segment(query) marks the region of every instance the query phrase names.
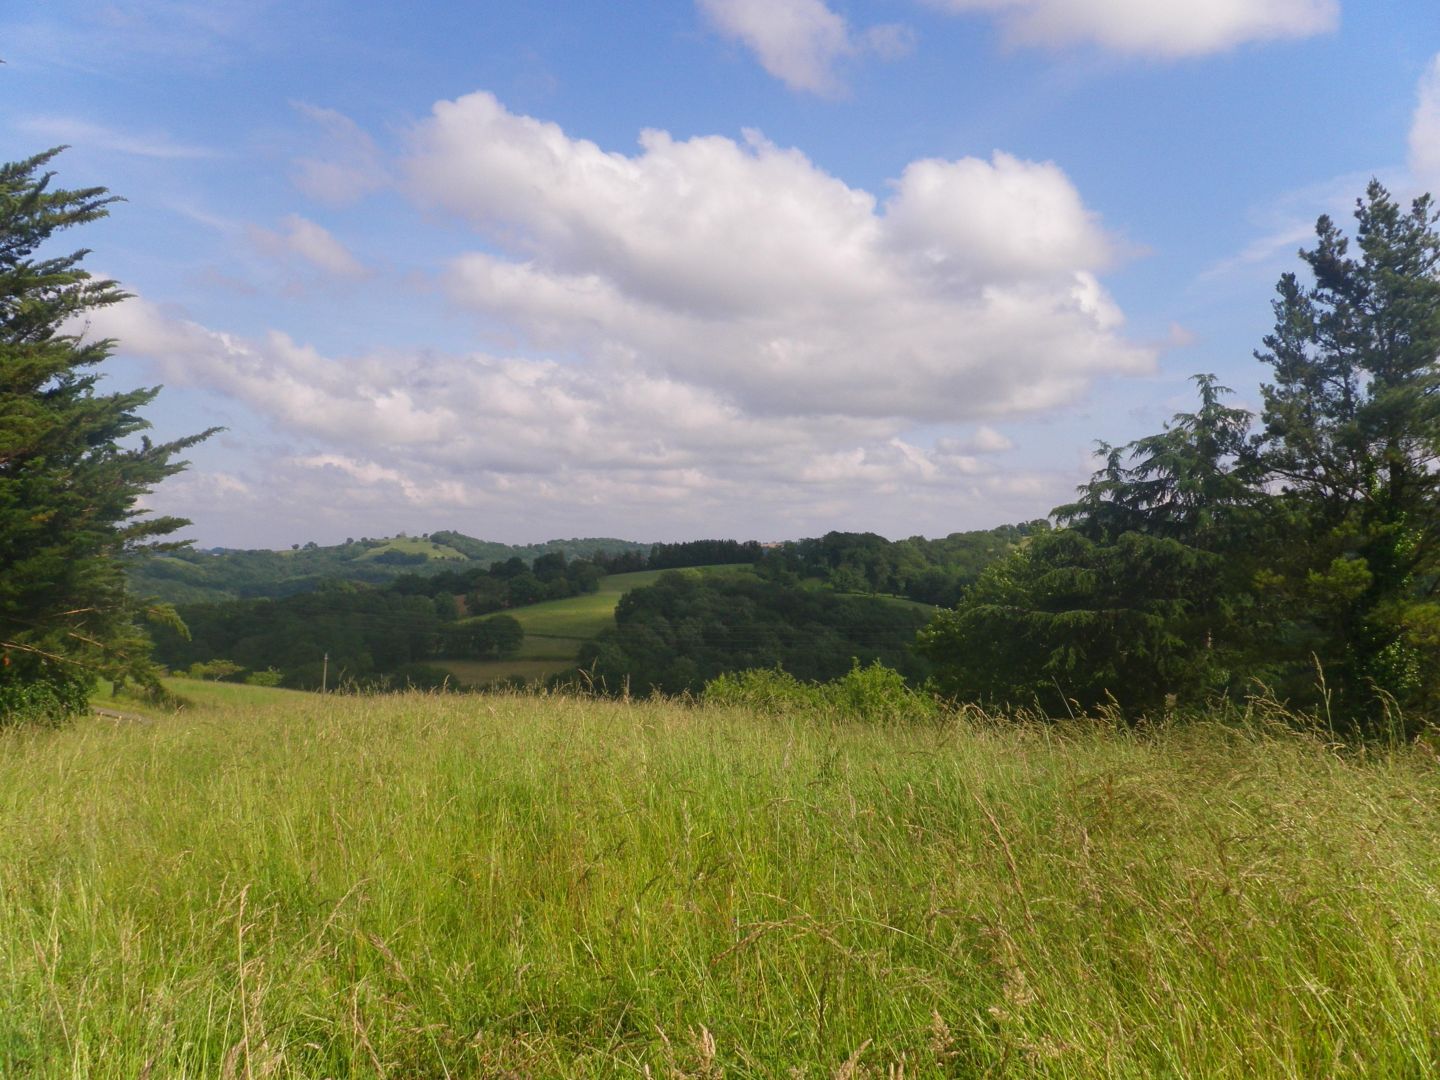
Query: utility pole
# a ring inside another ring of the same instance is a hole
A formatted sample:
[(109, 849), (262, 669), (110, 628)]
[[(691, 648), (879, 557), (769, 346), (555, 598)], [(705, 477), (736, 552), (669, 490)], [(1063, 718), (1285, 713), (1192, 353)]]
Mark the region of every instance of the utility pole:
[(328, 681), (328, 652), (323, 654), (322, 667), (322, 694), (327, 693)]

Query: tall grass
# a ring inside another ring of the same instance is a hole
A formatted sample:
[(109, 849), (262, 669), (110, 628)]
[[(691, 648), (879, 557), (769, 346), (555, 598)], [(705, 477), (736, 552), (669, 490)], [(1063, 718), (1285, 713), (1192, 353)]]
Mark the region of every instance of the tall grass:
[(140, 1077), (781, 1076), (1213, 1077), (1430, 1076), (1440, 1069), (1440, 772), (1424, 746), (1349, 752), (1303, 734), (1199, 724), (1135, 735), (1102, 726), (1004, 726), (977, 716), (907, 728), (756, 715), (738, 708), (545, 697), (328, 698), (294, 694), (262, 707), (219, 703), (144, 725), (108, 720), (0, 736), (0, 1076)]

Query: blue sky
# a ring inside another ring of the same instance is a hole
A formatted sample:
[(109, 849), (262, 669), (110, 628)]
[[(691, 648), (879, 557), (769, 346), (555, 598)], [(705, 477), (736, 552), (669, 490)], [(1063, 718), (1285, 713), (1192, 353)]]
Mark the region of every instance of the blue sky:
[(149, 414), (162, 437), (226, 424), (149, 502), (189, 518), (201, 545), (269, 546), (449, 528), (508, 542), (571, 536), (788, 538), (838, 529), (933, 535), (1042, 516), (1089, 473), (1091, 444), (1148, 435), (1189, 402), (1188, 376), (1213, 371), (1252, 405), (1264, 370), (1250, 355), (1268, 329), (1270, 293), (1321, 212), (1343, 218), (1372, 175), (1403, 196), (1440, 188), (1440, 16), (1431, 0), (1195, 0), (687, 0), (599, 3), (53, 1), (7, 5), (0, 15), (0, 129), (14, 159), (63, 141), (58, 183), (107, 186), (128, 200), (83, 237), (93, 269), (121, 280), (135, 299), (93, 316), (85, 332), (118, 338), (110, 386), (165, 385)]

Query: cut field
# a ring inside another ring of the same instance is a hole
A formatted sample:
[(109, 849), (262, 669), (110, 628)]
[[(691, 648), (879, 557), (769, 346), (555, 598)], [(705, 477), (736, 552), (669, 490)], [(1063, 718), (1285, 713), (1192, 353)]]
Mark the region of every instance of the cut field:
[(0, 732), (0, 1077), (902, 1077), (1428, 1077), (1440, 1070), (1440, 769), (1425, 746), (1357, 751), (1259, 724), (1246, 731), (1206, 724), (1134, 734), (1101, 726), (1013, 727), (972, 715), (915, 727), (769, 717), (719, 707), (542, 696), (268, 696), (266, 705), (206, 703), (144, 725), (90, 718), (65, 729)]
[(357, 561), (374, 561), (385, 554), (393, 552), (408, 555), (423, 555), (432, 562), (468, 562), (467, 556), (454, 548), (434, 543), (428, 539), (408, 537), (397, 537), (388, 539), (382, 544), (369, 549)]
[[(621, 597), (630, 590), (652, 584), (666, 571), (657, 570), (611, 575), (602, 580), (598, 592), (511, 609), (503, 613), (515, 617), (525, 630), (525, 640), (513, 661), (485, 662), (483, 670), (490, 672), (488, 679), (505, 678), (512, 674), (530, 679), (537, 663), (545, 665), (542, 678), (571, 668), (581, 647), (613, 624), (614, 611)], [(715, 565), (684, 569), (681, 573), (714, 574), (753, 574), (749, 565)], [(437, 665), (468, 681), (466, 672), (477, 673), (476, 662), (440, 660)]]

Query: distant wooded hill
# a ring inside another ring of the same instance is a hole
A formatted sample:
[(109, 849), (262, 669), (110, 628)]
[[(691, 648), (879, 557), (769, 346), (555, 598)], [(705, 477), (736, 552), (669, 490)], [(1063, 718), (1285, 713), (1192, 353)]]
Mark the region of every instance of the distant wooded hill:
[(509, 545), (477, 539), (455, 531), (443, 530), (416, 537), (364, 538), (329, 547), (308, 543), (285, 550), (182, 550), (135, 562), (128, 569), (132, 592), (142, 596), (153, 596), (179, 605), (265, 597), (280, 598), (312, 591), (323, 582), (338, 580), (382, 585), (401, 575), (483, 567), (517, 557), (527, 564), (542, 556), (563, 553), (568, 559), (649, 554), (652, 544), (611, 538), (579, 538), (526, 545)]
[(215, 678), (266, 679), (293, 688), (320, 688), (333, 673), (336, 686), (437, 685), (557, 676), (581, 663), (608, 689), (698, 691), (706, 681), (724, 672), (781, 665), (796, 678), (821, 679), (841, 676), (855, 663), (881, 662), (918, 683), (929, 669), (909, 651), (917, 631), (929, 621), (936, 604), (951, 603), (989, 565), (1048, 528), (1042, 521), (930, 539), (892, 541), (870, 533), (840, 533), (770, 545), (724, 538), (645, 546), (618, 540), (573, 540), (513, 549), (448, 532), (323, 548), (307, 544), (288, 551), (188, 553), (166, 559), (178, 573), (208, 575), (209, 588), (248, 589), (246, 594), (177, 605), (190, 635), (157, 626), (155, 658), (173, 670), (194, 670)]

